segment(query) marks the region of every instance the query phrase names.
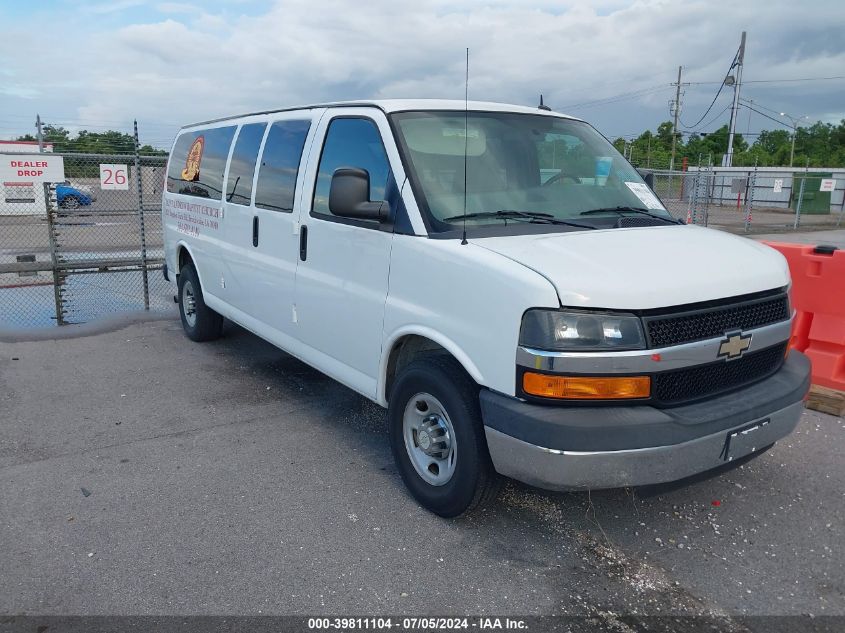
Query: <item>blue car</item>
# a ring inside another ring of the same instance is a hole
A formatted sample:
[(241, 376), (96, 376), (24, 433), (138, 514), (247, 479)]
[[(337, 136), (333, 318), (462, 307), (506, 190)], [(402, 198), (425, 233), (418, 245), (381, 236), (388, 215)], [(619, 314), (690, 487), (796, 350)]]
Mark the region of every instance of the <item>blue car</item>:
[(73, 185), (68, 181), (57, 184), (56, 189), (57, 204), (64, 209), (75, 209), (84, 206), (90, 206), (96, 197), (90, 187), (79, 185)]

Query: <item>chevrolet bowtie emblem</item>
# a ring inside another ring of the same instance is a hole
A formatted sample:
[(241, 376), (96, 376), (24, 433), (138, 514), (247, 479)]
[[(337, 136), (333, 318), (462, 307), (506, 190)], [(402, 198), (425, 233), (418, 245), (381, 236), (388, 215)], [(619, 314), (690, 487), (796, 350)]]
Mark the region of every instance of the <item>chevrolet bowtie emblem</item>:
[(742, 335), (741, 331), (734, 333), (726, 334), (726, 338), (722, 340), (719, 349), (718, 357), (723, 357), (729, 360), (739, 358), (751, 346), (752, 334)]

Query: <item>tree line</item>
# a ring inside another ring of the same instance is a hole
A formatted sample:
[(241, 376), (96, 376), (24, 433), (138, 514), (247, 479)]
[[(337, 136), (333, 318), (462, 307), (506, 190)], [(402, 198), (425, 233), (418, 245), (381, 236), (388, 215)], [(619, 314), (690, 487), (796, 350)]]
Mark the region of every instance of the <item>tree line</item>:
[[(53, 144), (53, 152), (68, 153), (123, 154), (135, 154), (135, 141), (132, 135), (118, 131), (94, 132), (83, 130), (74, 135), (62, 126), (47, 124), (42, 127), (43, 140), (45, 144)], [(146, 156), (160, 156), (167, 155), (166, 151), (154, 148), (146, 143), (139, 148), (139, 154)], [(36, 137), (28, 133), (15, 139), (19, 141), (37, 141)]]
[[(836, 125), (819, 121), (807, 127), (798, 127), (795, 132), (794, 155), (791, 163), (796, 167), (845, 167), (845, 119)], [(738, 132), (734, 138), (733, 166), (789, 166), (792, 149), (792, 129), (761, 130), (752, 144)], [(647, 130), (631, 142), (619, 137), (613, 141), (614, 146), (626, 155), (636, 167), (668, 168), (670, 163), (673, 128), (672, 122), (666, 121), (658, 126), (656, 133)], [(727, 151), (729, 131), (728, 124), (713, 132), (678, 135), (676, 149), (675, 168), (680, 169), (685, 156), (689, 165), (708, 164), (720, 165), (723, 156)]]
[[(796, 129), (793, 162), (794, 167), (845, 167), (845, 119), (837, 125), (819, 122)], [(44, 142), (52, 144), (55, 152), (114, 154), (133, 154), (135, 145), (133, 135), (117, 131), (95, 132), (83, 130), (74, 135), (62, 126), (48, 124), (43, 127)], [(792, 149), (792, 131), (784, 129), (762, 130), (751, 144), (740, 134), (735, 134), (733, 166), (789, 166)], [(628, 157), (635, 166), (666, 169), (670, 164), (673, 124), (667, 120), (659, 125), (655, 133), (648, 129), (631, 141), (619, 137), (613, 141), (614, 146)], [(726, 124), (716, 131), (708, 133), (678, 134), (676, 149), (675, 169), (680, 169), (685, 156), (689, 165), (709, 164), (719, 165), (727, 150), (729, 130)], [(146, 144), (140, 147), (140, 154), (147, 156), (167, 155), (166, 151)], [(22, 141), (36, 141), (35, 137), (29, 133), (16, 139)]]

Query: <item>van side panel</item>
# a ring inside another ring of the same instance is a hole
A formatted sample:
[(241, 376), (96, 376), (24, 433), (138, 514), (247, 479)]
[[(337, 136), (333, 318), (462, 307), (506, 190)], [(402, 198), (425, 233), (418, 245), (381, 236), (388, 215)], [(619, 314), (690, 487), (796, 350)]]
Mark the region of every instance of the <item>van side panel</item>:
[(373, 378), (312, 347), (293, 337), (276, 329), (268, 328), (265, 324), (246, 313), (212, 295), (206, 303), (209, 307), (250, 332), (325, 374), (349, 388), (374, 401), (370, 386), (373, 382)]
[(222, 270), (219, 254), (223, 231), (222, 189), (229, 157), (237, 124), (228, 122), (224, 125), (182, 131), (174, 144), (169, 162), (162, 202), (162, 217), (166, 257), (169, 269), (178, 274), (177, 252), (180, 244), (187, 245), (202, 283), (204, 295), (209, 296), (215, 294), (215, 280), (219, 280)]
[(462, 246), (459, 240), (440, 240), (395, 234), (390, 268), (389, 289), (386, 307), (378, 402), (386, 406), (385, 384), (388, 358), (394, 343), (402, 336), (413, 333), (433, 339), (452, 353), (479, 384), (508, 395), (515, 393), (516, 352), (523, 311), (533, 307), (559, 307), (558, 295), (551, 283), (536, 272), (471, 243)]

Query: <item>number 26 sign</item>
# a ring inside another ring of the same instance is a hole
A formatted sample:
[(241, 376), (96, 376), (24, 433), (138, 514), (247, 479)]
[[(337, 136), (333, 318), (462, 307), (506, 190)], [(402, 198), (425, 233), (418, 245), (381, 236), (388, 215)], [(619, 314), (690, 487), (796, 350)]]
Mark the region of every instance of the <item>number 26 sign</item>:
[(128, 190), (129, 186), (128, 171), (128, 166), (124, 164), (100, 164), (100, 186), (101, 190)]

